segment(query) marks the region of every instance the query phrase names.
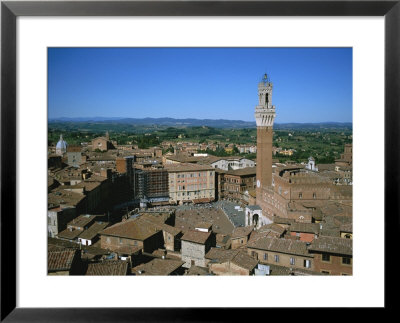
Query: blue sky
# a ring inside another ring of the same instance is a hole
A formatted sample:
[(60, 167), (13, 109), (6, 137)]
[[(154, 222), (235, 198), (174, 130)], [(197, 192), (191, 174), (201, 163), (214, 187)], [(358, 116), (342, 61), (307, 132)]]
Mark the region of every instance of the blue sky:
[(268, 73), (273, 86), (272, 102), (276, 107), (276, 122), (352, 122), (352, 48), (48, 48), (48, 118), (67, 117), (129, 117), (134, 118), (159, 117), (211, 119), (222, 119), (254, 121), (254, 110), (258, 101), (257, 92), (257, 85), (264, 73)]

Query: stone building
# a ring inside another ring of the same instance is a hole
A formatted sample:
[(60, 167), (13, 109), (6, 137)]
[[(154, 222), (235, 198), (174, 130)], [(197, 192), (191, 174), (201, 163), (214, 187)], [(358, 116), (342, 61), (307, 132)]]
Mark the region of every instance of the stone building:
[(188, 268), (194, 265), (196, 266), (205, 267), (205, 256), (212, 246), (215, 246), (215, 241), (213, 241), (213, 237), (212, 232), (203, 232), (195, 230), (187, 230), (181, 239), (182, 247), (181, 253), (182, 261), (184, 261), (183, 267)]
[(68, 166), (74, 167), (77, 168), (81, 166), (85, 161), (86, 163), (86, 156), (83, 156), (81, 152), (81, 147), (79, 146), (68, 146), (67, 149), (67, 162)]

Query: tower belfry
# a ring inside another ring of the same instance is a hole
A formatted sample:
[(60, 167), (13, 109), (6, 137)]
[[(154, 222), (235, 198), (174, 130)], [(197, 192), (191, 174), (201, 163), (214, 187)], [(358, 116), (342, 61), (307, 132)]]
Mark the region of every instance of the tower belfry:
[(256, 169), (257, 187), (256, 192), (257, 196), (256, 199), (258, 204), (262, 197), (262, 189), (265, 188), (270, 187), (272, 183), (272, 154), (273, 126), (276, 114), (274, 105), (272, 105), (272, 93), (273, 85), (266, 73), (258, 85), (258, 104), (255, 109), (255, 116), (257, 128), (257, 164)]

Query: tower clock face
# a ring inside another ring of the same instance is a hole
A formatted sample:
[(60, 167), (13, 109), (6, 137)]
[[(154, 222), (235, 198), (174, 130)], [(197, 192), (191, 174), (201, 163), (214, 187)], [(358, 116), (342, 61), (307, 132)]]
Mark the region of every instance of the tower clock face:
[(257, 180), (257, 187), (260, 187), (260, 180)]

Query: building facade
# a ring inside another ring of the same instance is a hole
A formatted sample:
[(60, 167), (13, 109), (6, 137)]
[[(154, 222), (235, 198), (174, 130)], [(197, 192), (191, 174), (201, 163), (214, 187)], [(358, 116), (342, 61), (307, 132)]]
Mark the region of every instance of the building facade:
[(192, 202), (196, 203), (202, 201), (204, 202), (209, 201), (213, 201), (215, 198), (215, 170), (210, 166), (194, 164), (171, 164), (165, 166), (168, 171), (169, 187), (169, 202), (172, 204), (180, 204)]

